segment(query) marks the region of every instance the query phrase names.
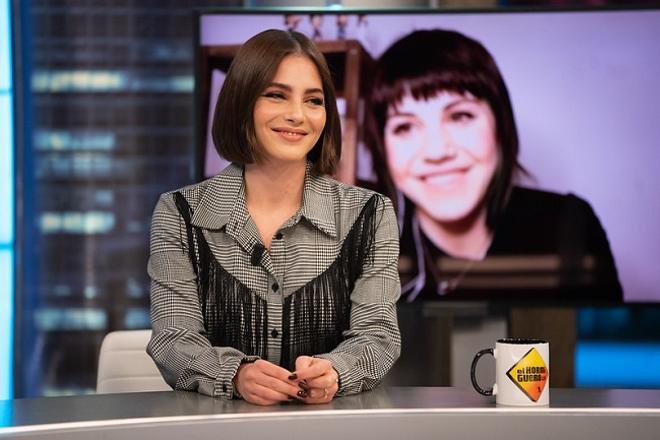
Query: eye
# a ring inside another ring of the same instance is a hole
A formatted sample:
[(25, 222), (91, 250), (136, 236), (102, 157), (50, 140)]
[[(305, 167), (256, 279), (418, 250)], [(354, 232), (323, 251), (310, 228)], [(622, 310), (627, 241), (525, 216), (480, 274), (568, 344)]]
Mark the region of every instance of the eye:
[(412, 123), (408, 122), (400, 122), (402, 123), (397, 123), (393, 125), (390, 131), (394, 134), (398, 136), (402, 136), (407, 134), (411, 132), (413, 127)]
[(455, 122), (468, 122), (474, 119), (475, 115), (471, 112), (467, 111), (455, 111), (450, 114), (450, 119)]
[(285, 99), (285, 95), (281, 92), (274, 91), (270, 91), (263, 94), (263, 96), (269, 98), (277, 100), (280, 100)]
[(307, 100), (307, 102), (315, 106), (324, 106), (324, 102), (323, 98), (316, 97), (312, 97)]

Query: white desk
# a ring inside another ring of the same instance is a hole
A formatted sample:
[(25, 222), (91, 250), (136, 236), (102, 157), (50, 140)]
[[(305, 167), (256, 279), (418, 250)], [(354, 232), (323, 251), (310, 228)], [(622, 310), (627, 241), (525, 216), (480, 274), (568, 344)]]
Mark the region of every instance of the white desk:
[(242, 401), (222, 401), (187, 392), (163, 392), (22, 399), (0, 402), (0, 437), (47, 439), (155, 439), (159, 440), (230, 439), (300, 439), (309, 440), (342, 439), (387, 439), (406, 440), (429, 439), (474, 439), (487, 438), (532, 440), (577, 438), (598, 440), (613, 439), (660, 439), (660, 390), (613, 390), (551, 389), (551, 407), (528, 409), (496, 407), (492, 399), (482, 397), (473, 391), (455, 388), (395, 388), (382, 388), (355, 396), (340, 398), (328, 405), (308, 406), (296, 403), (267, 407), (253, 406)]

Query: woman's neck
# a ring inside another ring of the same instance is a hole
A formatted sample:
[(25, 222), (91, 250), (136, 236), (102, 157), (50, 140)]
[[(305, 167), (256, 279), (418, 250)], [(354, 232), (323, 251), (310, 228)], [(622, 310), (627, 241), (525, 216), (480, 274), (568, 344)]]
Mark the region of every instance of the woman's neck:
[(294, 209), (294, 213), (299, 209), (302, 203), (303, 190), (306, 167), (306, 162), (292, 164), (288, 163), (282, 164), (246, 164), (245, 169), (246, 201), (249, 211), (254, 210), (280, 212)]
[(473, 260), (482, 260), (486, 255), (494, 234), (486, 225), (486, 211), (485, 207), (474, 214), (459, 222), (451, 223), (441, 223), (435, 220), (422, 210), (418, 209), (416, 213), (419, 219), (420, 227), (426, 237), (435, 245), (449, 255), (453, 257), (462, 258)]

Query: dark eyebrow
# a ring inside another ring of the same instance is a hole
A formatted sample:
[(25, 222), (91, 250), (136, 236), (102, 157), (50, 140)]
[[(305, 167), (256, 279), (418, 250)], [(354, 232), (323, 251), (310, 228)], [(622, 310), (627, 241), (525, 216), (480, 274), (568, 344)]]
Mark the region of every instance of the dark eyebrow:
[(391, 113), (388, 117), (397, 116), (411, 117), (415, 117), (416, 115), (415, 113), (411, 113), (395, 111), (396, 112)]
[[(292, 91), (292, 87), (286, 84), (274, 82), (273, 82), (268, 85), (268, 87), (272, 87), (277, 88), (290, 92)], [(323, 94), (323, 90), (319, 88), (311, 88), (305, 90), (305, 94), (319, 93)]]
[(282, 89), (290, 92), (292, 89), (290, 86), (282, 83), (278, 83), (275, 82), (271, 83), (266, 87), (272, 87)]
[[(467, 103), (478, 104), (479, 99), (468, 97), (460, 97), (443, 107), (443, 111), (446, 110), (451, 110), (452, 108), (461, 104)], [(393, 111), (388, 117), (394, 116), (415, 117), (417, 113), (411, 112), (400, 112), (397, 107), (398, 106), (393, 106)]]
[(478, 104), (478, 99), (474, 98), (466, 97), (462, 97), (452, 102), (445, 106), (445, 109), (451, 109), (451, 108), (460, 104), (467, 103)]

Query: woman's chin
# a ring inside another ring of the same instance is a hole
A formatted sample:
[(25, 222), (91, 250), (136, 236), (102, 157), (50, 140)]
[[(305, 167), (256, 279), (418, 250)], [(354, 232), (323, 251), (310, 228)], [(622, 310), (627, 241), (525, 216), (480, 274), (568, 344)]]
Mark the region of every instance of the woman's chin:
[(446, 225), (455, 228), (467, 223), (472, 224), (476, 217), (475, 214), (476, 206), (460, 203), (455, 203), (453, 207), (452, 204), (445, 201), (436, 204), (423, 206), (418, 205), (419, 213), (423, 216), (436, 223)]
[(457, 225), (463, 222), (467, 219), (468, 215), (466, 212), (438, 212), (436, 213), (430, 213), (429, 218), (437, 223), (444, 224), (455, 224)]

